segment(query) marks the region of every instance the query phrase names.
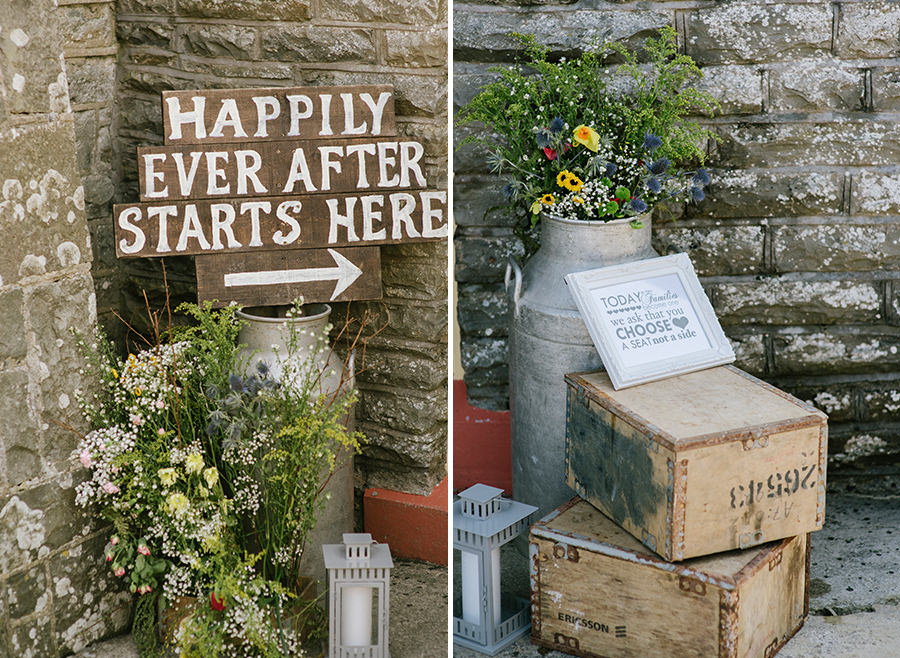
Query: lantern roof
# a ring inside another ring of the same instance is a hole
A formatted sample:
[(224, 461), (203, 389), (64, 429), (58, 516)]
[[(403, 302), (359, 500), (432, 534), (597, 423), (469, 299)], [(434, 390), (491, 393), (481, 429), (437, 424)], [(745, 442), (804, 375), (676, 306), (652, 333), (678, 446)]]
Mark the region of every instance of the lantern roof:
[[(491, 537), (505, 529), (514, 525), (532, 515), (538, 508), (534, 506), (501, 497), (502, 490), (497, 488), (482, 484), (476, 484), (460, 493), (459, 499), (454, 502), (453, 508), (454, 514), (453, 519), (454, 529), (460, 530), (484, 537)], [(484, 516), (474, 516), (464, 508), (471, 507), (472, 503), (482, 506), (487, 509)]]
[[(327, 544), (322, 546), (326, 569), (366, 568), (371, 569), (390, 569), (394, 567), (389, 545), (373, 541), (369, 533), (343, 533), (343, 544)], [(367, 548), (368, 558), (348, 559), (347, 546), (358, 546)]]

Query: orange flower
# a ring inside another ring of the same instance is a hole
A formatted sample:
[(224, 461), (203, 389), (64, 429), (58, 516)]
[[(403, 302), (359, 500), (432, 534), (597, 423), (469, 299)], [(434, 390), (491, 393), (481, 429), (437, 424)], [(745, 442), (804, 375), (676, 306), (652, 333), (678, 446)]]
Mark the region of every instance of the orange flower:
[(599, 134), (590, 127), (585, 125), (580, 125), (574, 129), (574, 142), (581, 144), (593, 152), (597, 152), (599, 143)]

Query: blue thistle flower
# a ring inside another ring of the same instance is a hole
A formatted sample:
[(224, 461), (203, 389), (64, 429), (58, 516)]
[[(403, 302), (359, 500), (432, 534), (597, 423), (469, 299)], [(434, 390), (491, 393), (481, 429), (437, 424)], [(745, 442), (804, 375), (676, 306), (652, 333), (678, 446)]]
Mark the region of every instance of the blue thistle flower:
[(703, 168), (699, 168), (695, 173), (692, 181), (700, 185), (708, 185), (710, 182), (710, 178), (708, 172)]
[(646, 203), (642, 200), (638, 198), (631, 199), (629, 206), (635, 213), (639, 214), (647, 211), (648, 207)]
[(217, 386), (211, 384), (204, 387), (204, 395), (208, 398), (214, 400), (219, 398), (219, 390)]
[(505, 199), (509, 200), (513, 199), (514, 194), (515, 192), (513, 183), (508, 183), (502, 187), (502, 192)]
[(647, 167), (651, 174), (655, 175), (659, 175), (665, 173), (671, 165), (670, 161), (666, 158), (660, 158), (649, 165)]
[(552, 133), (558, 133), (563, 130), (565, 124), (564, 120), (560, 117), (556, 117), (550, 122), (549, 129)]
[(256, 370), (261, 376), (266, 377), (269, 373), (270, 369), (267, 363), (263, 360), (259, 360), (256, 365)]
[(646, 186), (651, 192), (655, 193), (659, 193), (661, 190), (661, 182), (655, 177), (650, 177), (646, 182)]
[(606, 165), (606, 171), (607, 175), (611, 175), (610, 176), (616, 172), (618, 168), (616, 164), (612, 162), (608, 162)]
[(538, 147), (541, 148), (549, 147), (551, 142), (551, 136), (550, 132), (546, 129), (539, 129), (536, 134), (536, 142)]
[(702, 201), (705, 197), (705, 192), (700, 188), (695, 186), (690, 189), (691, 196), (694, 201)]
[(661, 138), (647, 131), (645, 134), (643, 144), (643, 149), (647, 150), (651, 152), (654, 151), (662, 145), (662, 141)]
[(230, 374), (228, 379), (231, 389), (236, 392), (240, 392), (243, 387), (243, 383), (240, 377), (236, 374)]

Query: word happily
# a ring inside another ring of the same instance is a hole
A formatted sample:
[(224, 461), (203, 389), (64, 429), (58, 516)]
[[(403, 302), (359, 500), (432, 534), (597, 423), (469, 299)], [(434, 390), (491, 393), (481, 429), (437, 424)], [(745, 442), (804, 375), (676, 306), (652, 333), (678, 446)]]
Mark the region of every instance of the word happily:
[(761, 480), (750, 479), (746, 487), (742, 484), (732, 487), (730, 491), (730, 509), (736, 509), (750, 506), (767, 499), (778, 498), (791, 495), (801, 490), (811, 489), (816, 486), (818, 479), (814, 476), (819, 468), (815, 464), (782, 471), (778, 471)]

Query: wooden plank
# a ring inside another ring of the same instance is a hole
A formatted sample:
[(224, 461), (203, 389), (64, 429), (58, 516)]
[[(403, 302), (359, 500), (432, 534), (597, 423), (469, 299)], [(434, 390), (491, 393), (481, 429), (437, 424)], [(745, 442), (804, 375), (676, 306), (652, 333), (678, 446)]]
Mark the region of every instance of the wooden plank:
[(141, 201), (146, 201), (309, 194), (359, 192), (368, 194), (375, 190), (422, 189), (427, 183), (422, 169), (423, 145), (417, 141), (392, 138), (333, 139), (326, 144), (321, 140), (266, 141), (252, 144), (191, 145), (138, 147), (138, 164)]
[(352, 247), (341, 249), (302, 250), (257, 252), (246, 254), (222, 254), (198, 256), (196, 260), (198, 301), (216, 300), (214, 306), (223, 306), (233, 302), (244, 305), (271, 305), (289, 303), (301, 295), (306, 302), (365, 300), (382, 298), (380, 255), (379, 247)]
[(162, 91), (162, 105), (165, 144), (217, 143), (293, 139), (332, 139), (336, 137), (387, 136), (396, 134), (393, 85), (358, 85), (354, 86), (325, 86), (313, 87)]
[(247, 199), (235, 199), (119, 204), (114, 205), (116, 252), (119, 258), (351, 246), (390, 244), (443, 239), (448, 235), (446, 208), (447, 192), (441, 190), (356, 195), (318, 195)]

